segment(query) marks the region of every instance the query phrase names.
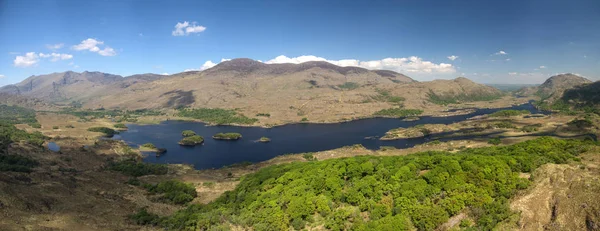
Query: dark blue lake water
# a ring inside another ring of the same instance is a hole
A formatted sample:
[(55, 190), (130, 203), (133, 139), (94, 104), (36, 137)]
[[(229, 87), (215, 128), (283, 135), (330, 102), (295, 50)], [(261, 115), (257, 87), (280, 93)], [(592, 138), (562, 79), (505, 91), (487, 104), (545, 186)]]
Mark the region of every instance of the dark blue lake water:
[[(203, 123), (195, 122), (169, 121), (154, 125), (142, 125), (128, 124), (129, 130), (122, 133), (115, 138), (123, 140), (133, 147), (150, 142), (159, 147), (168, 149), (167, 153), (157, 157), (153, 154), (149, 154), (143, 161), (155, 163), (178, 163), (193, 164), (196, 169), (218, 168), (228, 165), (245, 161), (258, 162), (270, 159), (279, 155), (290, 153), (315, 152), (333, 149), (349, 145), (360, 144), (370, 149), (377, 149), (383, 146), (393, 146), (399, 148), (406, 148), (430, 141), (431, 137), (386, 141), (382, 141), (377, 138), (371, 139), (365, 139), (365, 137), (378, 137), (382, 136), (391, 129), (401, 127), (409, 127), (421, 124), (449, 124), (462, 121), (474, 116), (488, 114), (502, 109), (478, 109), (472, 114), (444, 117), (422, 117), (417, 121), (402, 121), (401, 119), (381, 118), (366, 119), (336, 124), (294, 124), (268, 128), (225, 126), (207, 126)], [(183, 130), (192, 130), (205, 138), (205, 144), (193, 147), (186, 147), (178, 145)], [(243, 135), (242, 139), (235, 141), (228, 141), (214, 140), (210, 137), (219, 132), (237, 132)], [(504, 109), (528, 110), (534, 113), (541, 113), (529, 103)], [(256, 141), (263, 136), (271, 138), (271, 143), (261, 143)], [(453, 138), (439, 139), (445, 141)]]

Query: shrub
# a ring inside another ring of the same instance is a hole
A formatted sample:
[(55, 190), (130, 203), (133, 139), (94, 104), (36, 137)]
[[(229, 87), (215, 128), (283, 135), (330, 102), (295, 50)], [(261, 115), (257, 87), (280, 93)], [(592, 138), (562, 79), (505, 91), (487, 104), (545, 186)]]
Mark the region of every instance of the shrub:
[(522, 131), (528, 133), (538, 131), (538, 128), (542, 127), (542, 124), (537, 123), (539, 124), (527, 125), (522, 127), (521, 130)]
[(350, 90), (352, 90), (360, 87), (361, 86), (357, 83), (353, 82), (346, 82), (343, 84), (337, 86), (341, 89)]
[(168, 173), (168, 166), (163, 164), (152, 164), (148, 163), (138, 162), (134, 160), (123, 160), (125, 161), (115, 162), (111, 163), (108, 168), (111, 170), (116, 171), (122, 172), (123, 174), (131, 176), (136, 177), (147, 175), (163, 175)]
[(507, 121), (502, 121), (497, 123), (496, 123), (493, 125), (497, 128), (516, 128), (516, 126), (511, 123), (513, 122)]
[(185, 137), (195, 136), (197, 134), (194, 131), (190, 130), (186, 130), (182, 131), (182, 136)]
[(260, 138), (259, 141), (260, 142), (266, 143), (271, 141), (271, 139), (267, 137), (264, 137), (264, 136)]
[(318, 159), (312, 154), (314, 153), (305, 153), (304, 155), (303, 153), (303, 158), (308, 161), (314, 161)]
[(30, 123), (29, 125), (33, 128), (38, 128), (38, 129), (42, 127), (41, 124), (40, 124), (36, 122), (34, 123)]
[(495, 93), (477, 92), (473, 93), (449, 94), (437, 94), (431, 90), (428, 94), (429, 101), (435, 104), (443, 105), (454, 104), (462, 102), (486, 101), (496, 100), (502, 97), (504, 95), (501, 93)]
[(224, 140), (237, 140), (243, 137), (242, 136), (240, 133), (218, 133), (212, 136), (213, 139)]
[(255, 118), (249, 118), (243, 115), (239, 114), (233, 110), (222, 109), (216, 108), (199, 108), (197, 109), (181, 109), (178, 114), (179, 116), (184, 117), (188, 117), (204, 121), (209, 123), (220, 124), (253, 124), (259, 120)]
[(423, 113), (423, 110), (416, 109), (412, 109), (392, 108), (388, 108), (390, 109), (385, 109), (378, 111), (374, 113), (374, 116), (395, 117), (402, 117), (415, 116), (419, 115)]
[(268, 113), (259, 113), (255, 115), (257, 116), (266, 117), (270, 117), (270, 114)]
[(59, 129), (59, 126), (53, 126), (52, 129), (57, 130), (55, 129)]
[(179, 142), (180, 145), (189, 146), (194, 146), (200, 144), (201, 144), (204, 142), (204, 138), (202, 136), (194, 135), (193, 136), (185, 137), (181, 140)]
[(155, 214), (149, 213), (145, 208), (139, 210), (136, 214), (129, 215), (129, 219), (133, 220), (137, 225), (150, 225), (154, 226), (158, 224), (159, 224), (160, 220), (159, 216)]
[(508, 117), (513, 116), (526, 115), (531, 113), (527, 110), (502, 110), (493, 113), (488, 116), (493, 117)]
[(66, 125), (65, 128), (76, 128), (72, 125)]
[(144, 186), (150, 193), (155, 194), (162, 194), (160, 198), (163, 200), (177, 204), (184, 204), (189, 202), (193, 200), (197, 195), (195, 187), (191, 184), (187, 184), (180, 181), (174, 180), (168, 180), (159, 183), (155, 185), (148, 185), (148, 184)]
[(371, 97), (371, 99), (376, 101), (383, 102), (388, 102), (396, 104), (400, 104), (401, 102), (405, 101), (405, 98), (398, 96), (393, 96), (388, 90), (380, 89), (375, 90), (377, 91), (378, 95), (374, 96)]
[(22, 156), (18, 155), (0, 155), (0, 171), (21, 172), (27, 172), (27, 173), (32, 171), (31, 169), (39, 165), (40, 164), (36, 161), (27, 157)]
[(93, 132), (98, 132), (103, 133), (107, 136), (113, 136), (114, 134), (118, 134), (118, 132), (113, 129), (105, 127), (92, 127), (87, 129), (87, 130)]
[(304, 117), (301, 119), (301, 122), (305, 122), (309, 121), (308, 118)]
[(142, 145), (141, 146), (141, 147), (149, 149), (155, 149), (157, 148), (154, 144), (150, 143), (146, 143)]
[(125, 124), (121, 123), (118, 123), (113, 126), (116, 128), (122, 129), (126, 129), (128, 128)]
[(492, 138), (488, 140), (488, 143), (494, 145), (498, 145), (502, 143), (500, 138), (496, 137), (497, 138)]

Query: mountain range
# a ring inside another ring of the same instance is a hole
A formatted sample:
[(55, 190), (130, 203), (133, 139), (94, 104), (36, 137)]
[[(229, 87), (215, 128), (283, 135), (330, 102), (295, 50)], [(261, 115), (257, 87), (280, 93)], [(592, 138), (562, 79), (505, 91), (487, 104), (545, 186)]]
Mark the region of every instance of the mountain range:
[[(88, 109), (157, 109), (187, 107), (198, 108), (218, 108), (235, 109), (247, 115), (262, 113), (268, 113), (281, 120), (297, 121), (305, 116), (316, 121), (327, 121), (333, 118), (357, 118), (371, 115), (376, 111), (392, 107), (398, 104), (381, 100), (380, 94), (401, 98), (403, 107), (436, 111), (442, 111), (445, 107), (432, 103), (431, 99), (432, 95), (438, 98), (454, 98), (460, 101), (467, 101), (471, 98), (494, 98), (502, 95), (501, 91), (493, 87), (473, 82), (466, 78), (461, 77), (451, 80), (439, 80), (419, 82), (403, 74), (387, 70), (370, 70), (358, 67), (341, 67), (327, 62), (317, 61), (294, 64), (268, 64), (249, 59), (241, 58), (223, 62), (211, 68), (201, 71), (190, 71), (171, 75), (141, 74), (126, 77), (98, 72), (74, 72), (70, 71), (29, 77), (18, 84), (0, 87), (0, 93), (40, 99), (53, 104), (64, 105), (75, 102)], [(578, 76), (568, 74), (553, 77), (540, 86), (522, 89), (519, 94), (526, 95), (540, 94), (547, 95), (590, 81)]]

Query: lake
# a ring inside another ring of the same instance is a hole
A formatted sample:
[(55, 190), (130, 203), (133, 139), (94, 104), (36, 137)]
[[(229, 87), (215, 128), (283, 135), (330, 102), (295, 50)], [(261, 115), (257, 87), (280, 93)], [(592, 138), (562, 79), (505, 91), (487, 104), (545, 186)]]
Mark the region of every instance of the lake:
[[(254, 162), (264, 161), (283, 154), (324, 151), (355, 144), (360, 144), (369, 149), (378, 149), (382, 146), (393, 146), (399, 148), (407, 148), (430, 141), (430, 138), (420, 138), (385, 141), (377, 139), (391, 129), (401, 127), (409, 127), (421, 124), (449, 124), (462, 121), (474, 116), (482, 115), (505, 109), (528, 110), (534, 113), (541, 113), (531, 104), (525, 104), (509, 108), (491, 109), (478, 109), (471, 114), (445, 117), (433, 117), (425, 116), (416, 121), (404, 121), (400, 119), (386, 118), (379, 118), (365, 119), (342, 123), (330, 124), (293, 124), (269, 128), (226, 126), (207, 126), (201, 122), (167, 121), (153, 125), (145, 125), (127, 124), (129, 129), (116, 136), (115, 139), (121, 139), (133, 147), (146, 143), (153, 143), (158, 147), (168, 149), (167, 153), (157, 157), (151, 152), (143, 161), (154, 163), (174, 163), (193, 164), (198, 169), (218, 168), (236, 163), (247, 161)], [(199, 135), (205, 137), (205, 143), (194, 147), (178, 146), (182, 130), (193, 130)], [(235, 141), (214, 140), (210, 137), (219, 132), (237, 132), (243, 135), (242, 139)], [(272, 141), (268, 143), (256, 142), (263, 136), (269, 137)], [(439, 139), (445, 141), (457, 138)], [(364, 139), (367, 137), (377, 137), (373, 139)]]

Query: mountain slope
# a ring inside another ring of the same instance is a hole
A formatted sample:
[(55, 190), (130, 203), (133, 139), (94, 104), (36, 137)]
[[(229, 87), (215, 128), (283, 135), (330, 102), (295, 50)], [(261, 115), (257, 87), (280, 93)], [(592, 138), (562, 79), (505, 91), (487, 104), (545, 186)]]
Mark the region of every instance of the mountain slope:
[(561, 74), (559, 75), (553, 76), (548, 79), (541, 85), (536, 87), (532, 87), (524, 88), (517, 92), (518, 95), (526, 96), (530, 96), (535, 95), (539, 96), (543, 99), (547, 99), (553, 101), (561, 97), (565, 90), (584, 84), (591, 83), (592, 81), (582, 77), (572, 74)]
[(101, 91), (103, 87), (122, 80), (122, 76), (98, 72), (87, 72), (80, 73), (69, 71), (67, 72), (36, 76), (32, 76), (15, 85), (11, 85), (0, 88), (0, 92), (15, 94), (44, 99), (52, 101), (58, 101), (80, 99), (97, 91)]
[[(390, 70), (372, 70), (356, 67), (341, 67), (325, 62), (309, 62), (298, 64), (267, 64), (249, 59), (234, 59), (219, 64), (207, 70), (186, 72), (166, 76), (151, 74), (136, 75), (124, 78), (108, 74), (74, 73), (70, 72), (31, 77), (17, 85), (3, 87), (2, 91), (29, 96), (46, 98), (56, 102), (80, 101), (85, 108), (130, 109), (159, 109), (183, 107), (236, 109), (240, 113), (251, 116), (261, 113), (269, 113), (270, 117), (259, 117), (260, 124), (273, 123), (279, 124), (297, 122), (304, 118), (314, 122), (330, 122), (371, 116), (377, 111), (401, 105), (409, 109), (421, 109), (430, 114), (446, 110), (445, 106), (434, 105), (431, 101), (431, 92), (453, 99), (453, 103), (494, 99), (501, 93), (497, 89), (473, 82), (465, 78), (424, 82), (418, 82), (405, 75)], [(77, 76), (76, 81), (63, 81), (70, 76)], [(33, 82), (33, 87), (28, 87)]]

